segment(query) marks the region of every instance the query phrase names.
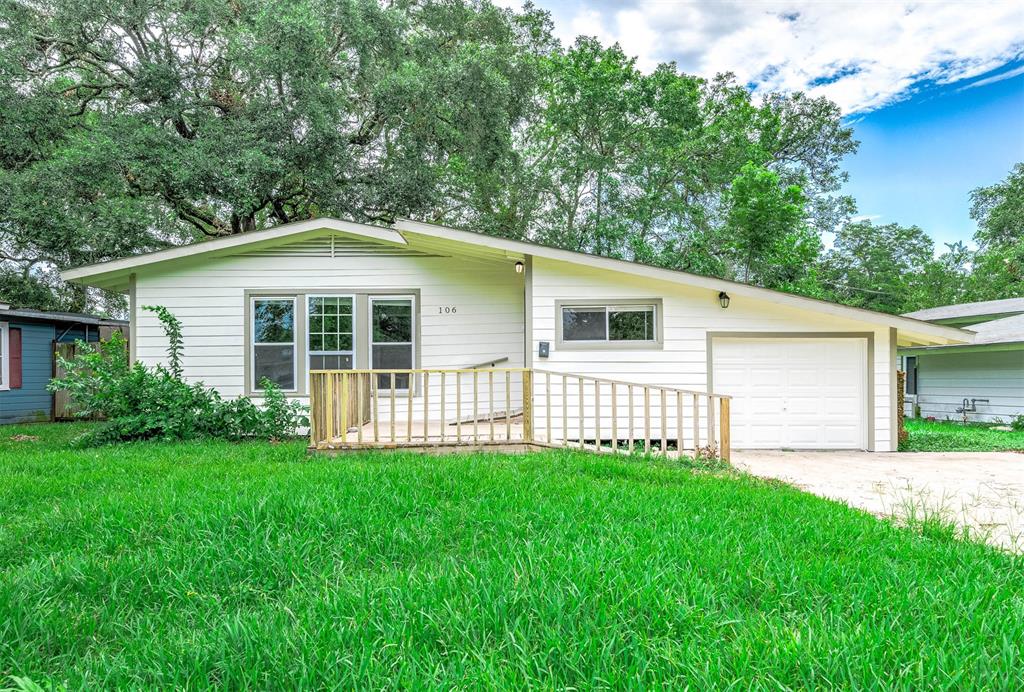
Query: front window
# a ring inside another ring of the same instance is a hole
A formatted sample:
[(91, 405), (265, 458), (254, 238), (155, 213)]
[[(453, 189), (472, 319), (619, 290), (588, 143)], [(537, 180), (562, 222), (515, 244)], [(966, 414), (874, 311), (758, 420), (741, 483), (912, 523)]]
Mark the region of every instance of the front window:
[(353, 298), (349, 296), (309, 296), (307, 305), (308, 323), (308, 349), (310, 370), (347, 370), (354, 368), (354, 325)]
[[(371, 368), (397, 370), (413, 368), (413, 302), (411, 298), (370, 298), (371, 320), (370, 330), (371, 344)], [(408, 389), (410, 379), (408, 374), (397, 374), (395, 378), (395, 386), (399, 389)], [(379, 375), (378, 380), (378, 388), (390, 388), (390, 375)]]
[(252, 321), (253, 360), (253, 390), (259, 390), (261, 381), (265, 378), (287, 391), (296, 390), (295, 298), (253, 298)]
[(568, 306), (562, 307), (562, 342), (657, 342), (656, 323), (656, 306), (652, 304), (632, 305)]

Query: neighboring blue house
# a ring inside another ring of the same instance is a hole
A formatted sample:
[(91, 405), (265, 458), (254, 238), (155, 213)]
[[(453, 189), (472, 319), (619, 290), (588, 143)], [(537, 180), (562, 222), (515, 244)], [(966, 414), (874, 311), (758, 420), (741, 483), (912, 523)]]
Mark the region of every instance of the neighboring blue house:
[(49, 312), (26, 309), (13, 309), (0, 302), (0, 424), (52, 420), (54, 415), (53, 396), (45, 387), (54, 374), (54, 343), (71, 343), (78, 339), (93, 342), (108, 338), (113, 331), (127, 332), (127, 322), (100, 318), (90, 315), (75, 313)]

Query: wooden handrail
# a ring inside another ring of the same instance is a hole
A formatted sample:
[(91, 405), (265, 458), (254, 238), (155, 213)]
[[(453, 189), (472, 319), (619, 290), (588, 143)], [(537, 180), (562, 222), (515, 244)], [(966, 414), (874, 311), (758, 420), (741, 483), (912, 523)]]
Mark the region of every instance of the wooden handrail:
[(488, 360), (475, 364), (464, 367), (470, 369), (475, 369), (494, 368), (497, 364), (510, 361), (508, 356), (504, 356), (497, 358)]
[[(524, 367), (470, 368), (435, 368), (319, 370), (310, 371), (310, 445), (315, 448), (327, 447), (521, 443), (629, 454), (640, 449), (647, 454), (715, 454), (726, 460), (730, 455), (730, 396), (715, 393)], [(464, 436), (464, 426), (472, 428)]]
[(536, 374), (544, 375), (549, 374), (553, 376), (567, 376), (575, 379), (579, 378), (589, 382), (599, 381), (603, 384), (615, 384), (619, 386), (628, 386), (647, 387), (651, 389), (663, 390), (674, 393), (693, 394), (697, 394), (701, 396), (712, 396), (718, 399), (733, 398), (729, 395), (714, 393), (709, 393), (705, 391), (685, 389), (654, 384), (644, 384), (640, 383), (579, 374), (575, 373), (564, 373), (533, 368), (532, 371)]

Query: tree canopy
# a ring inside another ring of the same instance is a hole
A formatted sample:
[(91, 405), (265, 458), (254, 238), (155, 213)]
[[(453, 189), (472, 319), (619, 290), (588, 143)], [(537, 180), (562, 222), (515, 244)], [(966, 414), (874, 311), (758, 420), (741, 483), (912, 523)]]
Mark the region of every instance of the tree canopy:
[[(855, 202), (842, 194), (842, 160), (858, 147), (834, 102), (797, 93), (755, 97), (729, 73), (703, 80), (666, 63), (646, 74), (620, 49), (583, 36), (570, 46), (558, 45), (548, 15), (528, 3), (521, 12), (496, 7), (486, 0), (296, 0), (286, 3), (269, 0), (0, 0), (0, 256), (0, 298), (37, 308), (119, 308), (119, 303), (60, 283), (57, 270), (199, 239), (235, 234), (320, 215), (383, 223), (405, 216), (824, 297), (891, 311), (910, 309), (938, 295), (965, 298), (1020, 292), (1024, 250), (1021, 239), (1021, 165), (1004, 182), (972, 193), (979, 251), (956, 246), (937, 259), (922, 229), (849, 222)], [(825, 254), (821, 238), (836, 230), (836, 246)], [(981, 266), (999, 282), (974, 281)]]

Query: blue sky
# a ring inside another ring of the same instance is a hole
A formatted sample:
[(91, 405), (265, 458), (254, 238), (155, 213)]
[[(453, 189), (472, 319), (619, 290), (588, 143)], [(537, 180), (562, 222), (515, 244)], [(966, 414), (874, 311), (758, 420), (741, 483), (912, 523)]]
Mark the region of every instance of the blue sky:
[[(1015, 162), (1024, 161), (1024, 3), (1019, 0), (975, 0), (971, 2), (836, 0), (534, 0), (535, 5), (551, 12), (555, 34), (567, 45), (579, 35), (595, 36), (607, 43), (618, 42), (643, 71), (673, 60), (683, 71), (708, 77), (727, 70), (759, 92), (800, 90), (815, 96), (825, 95), (841, 106), (861, 143), (860, 151), (845, 162), (851, 178), (846, 190), (857, 198), (860, 215), (876, 221), (920, 225), (940, 243), (971, 239), (975, 227), (968, 215), (970, 189), (1002, 180)], [(495, 0), (499, 4), (519, 9), (523, 0)]]
[[(941, 251), (942, 244), (959, 240), (969, 241), (975, 226), (968, 214), (970, 189), (1002, 180), (1016, 162), (1024, 161), (1024, 72), (1013, 77), (989, 82), (985, 77), (960, 84), (926, 87), (906, 100), (852, 118), (857, 138), (861, 141), (860, 151), (845, 162), (850, 178), (846, 190), (858, 200), (859, 213), (878, 223), (895, 222), (920, 225), (934, 238)], [(986, 78), (1011, 74), (1024, 66), (1024, 61), (1015, 61)]]

